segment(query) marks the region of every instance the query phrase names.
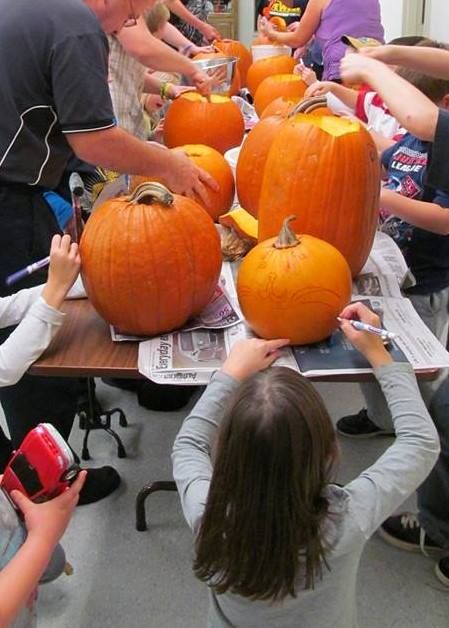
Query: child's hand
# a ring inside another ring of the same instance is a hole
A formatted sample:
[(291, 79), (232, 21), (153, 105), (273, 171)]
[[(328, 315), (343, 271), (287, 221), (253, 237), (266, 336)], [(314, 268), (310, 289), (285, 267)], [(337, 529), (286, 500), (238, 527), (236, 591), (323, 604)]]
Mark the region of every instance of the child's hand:
[(221, 370), (237, 380), (243, 380), (261, 370), (263, 370), (272, 364), (280, 355), (280, 349), (290, 343), (288, 339), (265, 340), (254, 338), (237, 342), (232, 349)]
[(362, 303), (356, 302), (349, 305), (340, 313), (340, 317), (345, 320), (341, 321), (341, 330), (354, 346), (357, 349), (363, 354), (373, 367), (384, 365), (392, 362), (392, 358), (385, 348), (381, 337), (369, 332), (354, 329), (348, 320), (358, 320), (378, 328), (382, 326), (379, 317)]
[(303, 81), (308, 87), (317, 82), (317, 76), (315, 72), (310, 68), (304, 65), (301, 59), (300, 62), (293, 68), (293, 73), (300, 76)]
[(80, 258), (77, 244), (71, 242), (71, 237), (67, 234), (62, 236), (58, 235), (53, 236), (50, 252), (50, 262), (47, 282), (44, 287), (42, 294), (42, 298), (52, 307), (59, 309), (67, 293), (74, 283), (79, 273), (80, 267)]
[(34, 537), (38, 539), (40, 543), (52, 550), (62, 536), (68, 524), (74, 509), (78, 502), (79, 493), (85, 481), (86, 475), (86, 471), (81, 471), (73, 484), (59, 496), (47, 502), (37, 504), (33, 502), (20, 492), (16, 490), (11, 492), (11, 497), (24, 515), (25, 523), (29, 537)]
[(327, 81), (316, 81), (310, 85), (305, 92), (304, 96), (305, 98), (312, 97), (323, 96), (332, 91), (332, 87), (334, 83)]

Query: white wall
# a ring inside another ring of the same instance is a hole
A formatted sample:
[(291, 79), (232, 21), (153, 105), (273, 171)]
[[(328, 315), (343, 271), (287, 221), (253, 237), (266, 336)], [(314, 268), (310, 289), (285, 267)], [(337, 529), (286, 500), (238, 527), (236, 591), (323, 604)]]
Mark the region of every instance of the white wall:
[[(403, 21), (404, 1), (407, 2), (407, 0), (380, 0), (382, 18), (382, 22), (385, 30), (385, 41), (388, 41), (394, 38), (401, 36), (403, 31)], [(447, 0), (440, 0), (443, 2), (447, 2)]]
[(430, 4), (429, 30), (428, 34), (432, 38), (442, 42), (449, 43), (449, 5), (448, 0), (427, 0)]
[(248, 46), (250, 45), (254, 34), (254, 24), (255, 4), (254, 0), (239, 0), (238, 9), (239, 13), (238, 18), (238, 39), (244, 44)]

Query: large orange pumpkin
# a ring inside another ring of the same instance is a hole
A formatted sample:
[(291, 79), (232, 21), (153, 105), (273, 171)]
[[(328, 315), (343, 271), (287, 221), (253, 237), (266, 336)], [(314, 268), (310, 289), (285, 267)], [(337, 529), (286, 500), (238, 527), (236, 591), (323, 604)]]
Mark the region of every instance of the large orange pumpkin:
[(258, 207), (259, 231), (259, 240), (274, 237), (279, 231), (285, 217), (294, 214), (298, 217), (292, 228), (299, 233), (306, 233), (325, 240), (335, 246), (346, 258), (354, 276), (360, 271), (370, 251), (376, 230), (379, 203), (380, 181), (380, 167), (376, 149), (370, 135), (359, 122), (331, 116), (316, 116), (312, 114), (297, 114), (284, 121), (279, 127), (269, 149), (264, 169)]
[[(229, 96), (236, 95), (239, 91), (242, 85), (241, 82), (241, 78), (239, 68), (237, 63), (236, 65), (235, 72), (230, 88), (225, 92), (219, 92)], [(195, 60), (220, 58), (224, 58), (227, 56), (231, 56), (221, 52), (204, 52), (196, 54), (193, 58)]]
[[(219, 191), (214, 191), (207, 187), (209, 202), (206, 206), (198, 195), (193, 198), (207, 211), (214, 221), (218, 220), (219, 216), (229, 211), (232, 205), (234, 199), (235, 189), (234, 177), (231, 167), (221, 153), (211, 147), (199, 144), (192, 144), (179, 147), (173, 150), (179, 150), (183, 152), (199, 167), (208, 172), (219, 185)], [(131, 192), (142, 183), (151, 181), (155, 181), (155, 177), (137, 175), (131, 177), (130, 188)], [(166, 185), (166, 181), (160, 180), (164, 185)]]
[(271, 145), (280, 126), (284, 121), (280, 116), (271, 116), (257, 123), (247, 136), (241, 148), (237, 162), (236, 173), (236, 185), (238, 198), (241, 205), (251, 214), (256, 218), (258, 214), (258, 207), (263, 175), (265, 169), (265, 165)]
[(296, 236), (287, 225), (291, 217), (285, 221), (278, 238), (272, 238), (260, 243), (246, 255), (239, 268), (237, 280), (237, 290), (240, 306), (247, 322), (257, 335), (267, 339), (288, 338), (292, 344), (305, 344), (318, 342), (329, 336), (338, 326), (337, 316), (351, 299), (351, 274), (347, 263), (339, 251), (328, 243), (309, 235)]
[(83, 280), (89, 299), (104, 319), (121, 330), (135, 334), (152, 336), (179, 328), (192, 316), (198, 315), (212, 297), (218, 280), (221, 266), (220, 240), (212, 219), (195, 201), (181, 196), (173, 195), (161, 184), (142, 184), (132, 195), (110, 199), (97, 208), (87, 223), (82, 235), (80, 246)]
[(259, 84), (254, 97), (254, 106), (259, 117), (268, 105), (276, 98), (282, 96), (288, 98), (292, 98), (296, 97), (300, 98), (304, 96), (307, 86), (300, 76), (290, 73), (285, 74), (277, 74), (267, 77)]
[(214, 40), (213, 45), (227, 56), (233, 56), (238, 58), (237, 66), (240, 74), (241, 83), (242, 87), (246, 86), (246, 78), (248, 69), (252, 62), (252, 57), (250, 52), (240, 41), (229, 39), (225, 39), (221, 40)]
[(278, 56), (270, 57), (261, 59), (255, 62), (249, 67), (247, 75), (247, 86), (253, 98), (259, 85), (264, 79), (275, 74), (285, 74), (292, 73), (296, 63), (294, 59), (286, 55), (280, 55)]
[(187, 144), (203, 144), (210, 146), (223, 153), (232, 148), (241, 144), (244, 133), (244, 123), (242, 114), (238, 106), (227, 96), (216, 94), (206, 97), (196, 92), (185, 92), (176, 98), (167, 110), (164, 123), (163, 137), (165, 145), (170, 148)]

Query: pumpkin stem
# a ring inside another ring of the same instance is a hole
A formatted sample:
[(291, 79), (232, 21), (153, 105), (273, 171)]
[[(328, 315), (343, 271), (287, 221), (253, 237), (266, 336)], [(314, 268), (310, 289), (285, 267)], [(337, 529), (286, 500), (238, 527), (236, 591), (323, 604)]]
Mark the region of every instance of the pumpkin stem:
[(284, 220), (277, 241), (272, 245), (277, 249), (281, 249), (297, 247), (300, 241), (290, 227), (289, 223), (296, 219), (296, 216), (292, 215)]
[(151, 204), (154, 202), (158, 202), (163, 205), (170, 206), (174, 203), (174, 196), (166, 187), (159, 183), (155, 182), (145, 182), (136, 187), (132, 194), (127, 197), (128, 201), (134, 204), (142, 203), (147, 204)]
[(314, 97), (306, 98), (298, 103), (292, 110), (288, 115), (288, 119), (292, 117), (299, 113), (312, 113), (316, 109), (323, 107), (327, 105), (327, 101), (325, 97), (321, 96), (316, 96)]

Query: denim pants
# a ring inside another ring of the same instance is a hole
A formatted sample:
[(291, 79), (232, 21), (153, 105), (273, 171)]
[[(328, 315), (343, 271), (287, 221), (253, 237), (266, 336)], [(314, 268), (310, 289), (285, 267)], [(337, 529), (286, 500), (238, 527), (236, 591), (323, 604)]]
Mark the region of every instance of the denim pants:
[[(430, 382), (419, 382), (420, 391), (437, 428), (441, 443), (441, 453), (437, 462), (431, 473), (418, 490), (419, 521), (429, 536), (441, 546), (449, 549), (449, 378), (446, 369), (442, 369), (438, 378)], [(446, 346), (448, 335), (448, 315), (449, 287), (439, 292), (428, 295), (411, 295), (410, 299), (419, 315), (436, 337)], [(365, 398), (369, 416), (378, 426), (387, 429), (393, 429), (392, 418), (380, 389), (377, 383), (361, 383), (362, 392)]]
[[(53, 214), (41, 195), (41, 191), (24, 185), (0, 185), (0, 214), (2, 218), (2, 226), (0, 230), (0, 297), (20, 289), (37, 285), (46, 281), (46, 271), (37, 272), (10, 288), (5, 285), (5, 277), (15, 271), (35, 261), (48, 255), (52, 236), (60, 231)], [(76, 380), (65, 378), (38, 377), (25, 374), (17, 384), (0, 388), (0, 399), (11, 436), (13, 446), (17, 447), (29, 430), (40, 422), (51, 422), (67, 439), (75, 417), (78, 385)], [(12, 327), (0, 330), (0, 343), (4, 341), (12, 331)], [(0, 447), (5, 449), (7, 441), (0, 438)], [(0, 450), (0, 459), (6, 457), (8, 452), (3, 456)]]

